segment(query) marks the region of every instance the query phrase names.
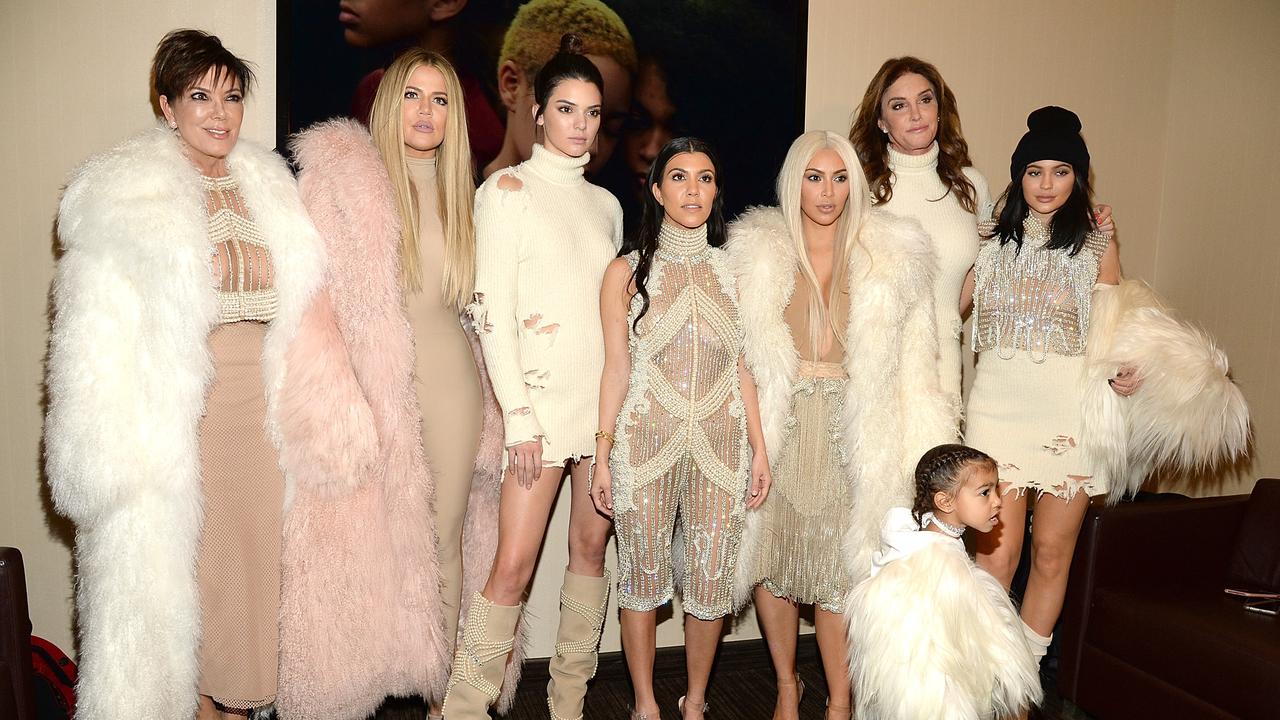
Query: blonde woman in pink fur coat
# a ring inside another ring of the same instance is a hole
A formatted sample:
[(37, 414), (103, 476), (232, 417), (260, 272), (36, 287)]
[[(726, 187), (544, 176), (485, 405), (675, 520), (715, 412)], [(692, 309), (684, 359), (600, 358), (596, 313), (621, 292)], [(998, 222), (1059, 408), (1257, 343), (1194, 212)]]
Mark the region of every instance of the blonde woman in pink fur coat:
[[(353, 476), (346, 468), (315, 468), (330, 481), (311, 483), (296, 495), (285, 526), (282, 618), (307, 618), (281, 624), (299, 631), (282, 635), (280, 706), (286, 718), (346, 718), (370, 716), (386, 695), (420, 695), (432, 701), (433, 715), (443, 693), (463, 598), (478, 590), (490, 570), (496, 546), (496, 524), (503, 427), (473, 333), (460, 319), (459, 308), (471, 297), (474, 269), (471, 212), (473, 189), (462, 96), (454, 71), (440, 55), (414, 48), (396, 60), (384, 75), (375, 100), (370, 133), (353, 120), (333, 120), (304, 131), (294, 143), (301, 197), (325, 242), (329, 263), (327, 289), (342, 337), (375, 416), (382, 460), (368, 477)], [(520, 669), (519, 658), (508, 667), (499, 708), (509, 707)]]

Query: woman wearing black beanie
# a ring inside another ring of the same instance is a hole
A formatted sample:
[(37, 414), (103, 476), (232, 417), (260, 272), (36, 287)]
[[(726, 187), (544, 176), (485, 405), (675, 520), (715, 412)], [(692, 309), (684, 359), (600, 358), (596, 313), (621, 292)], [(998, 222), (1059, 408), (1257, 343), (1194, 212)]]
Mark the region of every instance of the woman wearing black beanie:
[[(1116, 285), (1121, 277), (1116, 243), (1098, 230), (1091, 204), (1088, 149), (1080, 133), (1080, 119), (1071, 111), (1052, 106), (1038, 109), (1028, 117), (1028, 128), (1011, 157), (1011, 182), (997, 206), (995, 229), (981, 244), (974, 270), (975, 281), (972, 344), (979, 357), (967, 411), (966, 442), (997, 459), (1004, 502), (997, 531), (978, 535), (978, 562), (1008, 587), (1019, 562), (1027, 510), (1035, 511), (1032, 567), (1021, 611), (1029, 644), (1038, 658), (1044, 656), (1063, 602), (1071, 556), (1090, 496), (1106, 493), (1106, 479), (1097, 476), (1080, 444), (1082, 383), (1093, 289), (1097, 283)], [(1140, 383), (1132, 371), (1123, 369), (1110, 385), (1119, 395), (1129, 395)]]

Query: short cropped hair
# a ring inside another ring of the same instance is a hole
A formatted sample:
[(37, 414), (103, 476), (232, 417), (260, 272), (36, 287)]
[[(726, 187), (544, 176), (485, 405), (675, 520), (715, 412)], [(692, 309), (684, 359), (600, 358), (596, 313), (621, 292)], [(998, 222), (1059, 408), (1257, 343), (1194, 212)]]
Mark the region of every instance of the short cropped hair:
[(183, 92), (194, 85), (213, 68), (215, 83), (219, 83), (226, 74), (238, 80), (242, 92), (247, 96), (255, 79), (254, 74), (248, 63), (227, 50), (217, 36), (193, 29), (179, 29), (167, 33), (158, 44), (153, 60), (151, 74), (152, 87), (157, 97), (166, 96), (172, 101)]

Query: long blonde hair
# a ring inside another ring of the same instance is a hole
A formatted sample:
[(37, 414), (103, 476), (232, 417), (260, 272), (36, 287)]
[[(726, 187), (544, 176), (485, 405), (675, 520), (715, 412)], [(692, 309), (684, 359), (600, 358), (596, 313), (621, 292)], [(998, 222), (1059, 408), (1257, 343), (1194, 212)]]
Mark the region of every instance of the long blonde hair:
[(401, 260), (403, 285), (410, 290), (421, 290), (417, 197), (411, 183), (405, 151), (402, 107), (404, 92), (411, 74), (420, 66), (435, 67), (444, 77), (449, 109), (443, 141), (436, 154), (438, 194), (438, 211), (444, 234), (444, 254), (443, 275), (440, 291), (443, 302), (460, 310), (470, 301), (475, 281), (475, 243), (472, 213), (475, 189), (463, 91), (455, 70), (444, 56), (416, 47), (403, 52), (387, 69), (378, 86), (370, 117), (370, 128), (374, 141), (390, 176), (401, 221)]
[[(816, 359), (827, 327), (831, 329), (837, 342), (844, 346), (844, 330), (836, 327), (830, 313), (838, 293), (847, 282), (845, 274), (849, 260), (858, 248), (859, 236), (871, 204), (868, 186), (856, 153), (851, 143), (839, 134), (827, 131), (812, 131), (799, 136), (791, 145), (778, 176), (776, 188), (781, 211), (787, 226), (801, 272), (810, 289), (807, 312), (810, 346)], [(807, 253), (804, 237), (803, 212), (801, 206), (801, 186), (806, 170), (816, 153), (824, 149), (830, 149), (836, 152), (844, 163), (849, 179), (849, 195), (837, 223), (837, 239), (833, 254), (833, 281), (826, 298)]]

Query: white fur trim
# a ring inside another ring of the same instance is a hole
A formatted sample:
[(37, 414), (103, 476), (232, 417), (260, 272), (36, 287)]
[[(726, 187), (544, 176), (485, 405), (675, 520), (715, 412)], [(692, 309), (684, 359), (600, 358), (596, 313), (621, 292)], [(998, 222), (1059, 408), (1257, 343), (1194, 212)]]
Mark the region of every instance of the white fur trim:
[[(1040, 701), (1042, 695), (1037, 664), (1024, 632), (1022, 622), (1000, 583), (972, 562), (961, 543), (928, 531), (889, 528), (892, 513), (909, 514), (904, 507), (886, 515), (885, 540), (912, 551), (887, 564), (875, 577), (861, 581), (850, 595), (848, 605), (850, 664), (858, 717), (868, 720), (973, 720), (1011, 716)], [(903, 535), (926, 536), (908, 540)]]

